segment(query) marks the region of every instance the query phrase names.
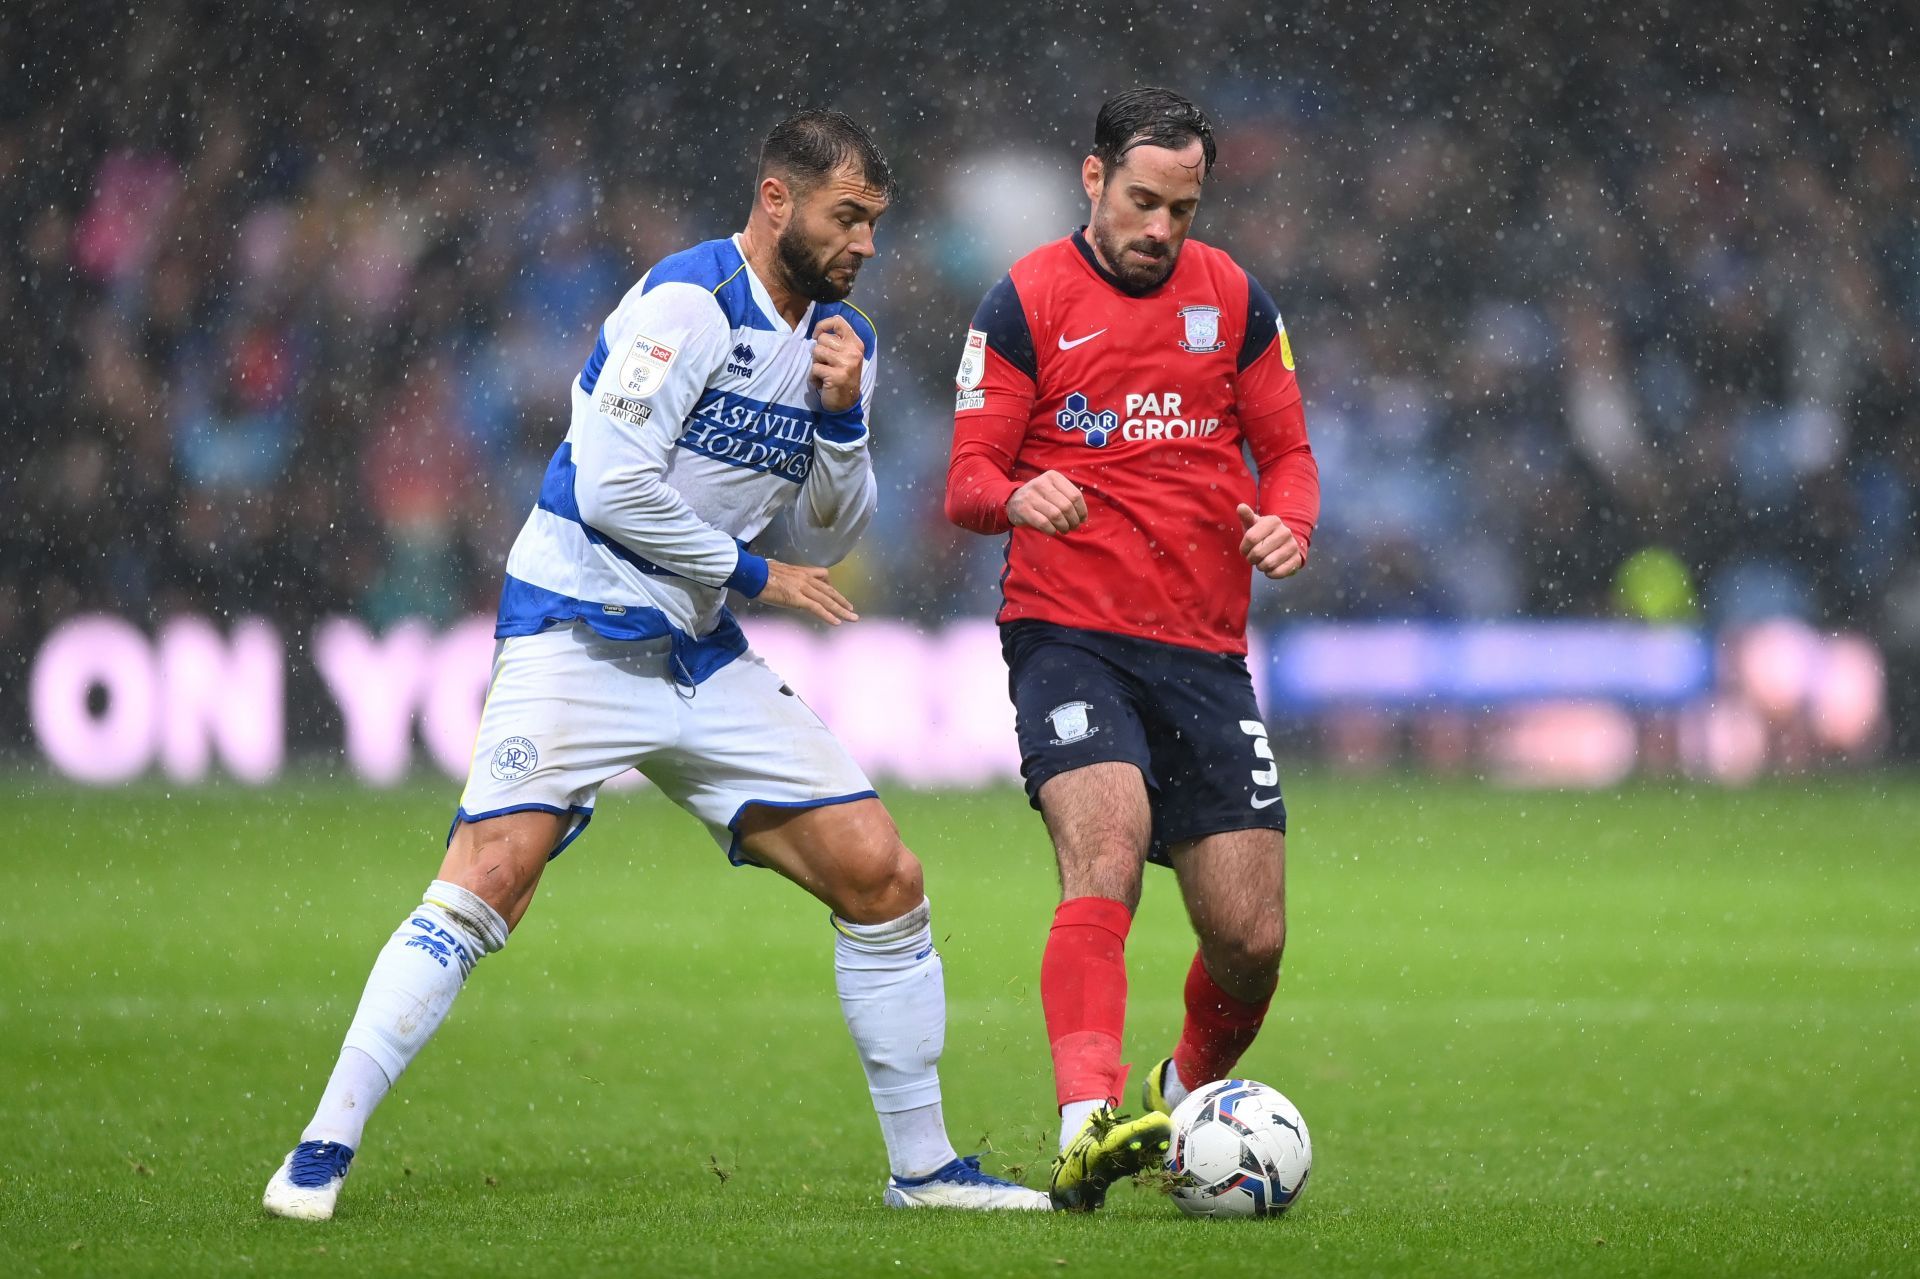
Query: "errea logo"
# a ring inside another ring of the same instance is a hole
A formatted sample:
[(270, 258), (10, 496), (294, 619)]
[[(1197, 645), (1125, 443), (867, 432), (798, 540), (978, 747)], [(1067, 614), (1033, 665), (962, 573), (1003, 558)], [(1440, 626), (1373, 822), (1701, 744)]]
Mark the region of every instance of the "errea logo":
[(730, 354), (730, 360), (726, 366), (726, 372), (731, 375), (744, 378), (752, 376), (752, 364), (756, 357), (756, 353), (750, 345), (743, 342), (735, 345)]
[(1079, 431), (1084, 434), (1086, 443), (1091, 447), (1098, 448), (1104, 447), (1120, 424), (1118, 414), (1111, 410), (1091, 411), (1086, 396), (1076, 391), (1066, 397), (1063, 408), (1056, 414), (1056, 424), (1063, 431)]

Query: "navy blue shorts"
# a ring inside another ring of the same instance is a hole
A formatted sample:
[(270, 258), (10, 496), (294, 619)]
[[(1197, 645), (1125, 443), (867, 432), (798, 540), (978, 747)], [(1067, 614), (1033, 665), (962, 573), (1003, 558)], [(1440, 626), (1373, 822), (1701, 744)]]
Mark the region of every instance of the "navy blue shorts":
[(1001, 626), (1027, 794), (1037, 810), (1040, 787), (1054, 776), (1095, 763), (1124, 762), (1138, 766), (1147, 783), (1153, 822), (1151, 860), (1167, 865), (1169, 848), (1206, 835), (1239, 829), (1286, 829), (1286, 811), (1267, 735), (1244, 658), (1032, 620), (1018, 620)]

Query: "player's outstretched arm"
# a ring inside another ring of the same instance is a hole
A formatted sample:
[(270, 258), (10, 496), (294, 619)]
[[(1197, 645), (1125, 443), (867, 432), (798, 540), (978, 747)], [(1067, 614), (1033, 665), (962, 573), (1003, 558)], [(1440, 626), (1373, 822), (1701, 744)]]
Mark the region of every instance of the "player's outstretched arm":
[(846, 621), (858, 621), (858, 616), (851, 604), (832, 584), (826, 569), (792, 564), (777, 560), (767, 560), (767, 582), (757, 597), (760, 602), (810, 613), (833, 626)]

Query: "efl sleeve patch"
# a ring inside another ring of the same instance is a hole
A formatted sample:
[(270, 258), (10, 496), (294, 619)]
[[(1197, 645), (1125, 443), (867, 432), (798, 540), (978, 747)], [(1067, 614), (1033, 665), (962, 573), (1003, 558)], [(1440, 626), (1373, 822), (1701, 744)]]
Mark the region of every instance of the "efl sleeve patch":
[(986, 363), (985, 359), (987, 336), (981, 329), (969, 328), (956, 378), (958, 390), (969, 393), (978, 389), (985, 375)]
[(634, 340), (626, 354), (620, 369), (620, 386), (628, 396), (646, 397), (660, 388), (678, 353), (677, 349), (640, 334)]
[(1006, 277), (987, 295), (968, 328), (956, 377), (956, 414), (982, 410), (1025, 423), (1032, 409), (1035, 393), (1035, 365), (1029, 331), (1010, 277)]

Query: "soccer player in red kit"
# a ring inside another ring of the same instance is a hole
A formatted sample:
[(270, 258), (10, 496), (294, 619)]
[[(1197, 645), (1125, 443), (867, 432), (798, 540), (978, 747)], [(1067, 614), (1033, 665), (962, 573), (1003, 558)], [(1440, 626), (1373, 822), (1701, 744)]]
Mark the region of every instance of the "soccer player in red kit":
[[(1320, 494), (1286, 332), (1271, 297), (1223, 251), (1187, 238), (1216, 149), (1208, 119), (1192, 102), (1166, 89), (1136, 89), (1104, 104), (1081, 176), (1092, 210), (1088, 226), (1025, 257), (987, 294), (966, 334), (945, 510), (954, 523), (983, 534), (1010, 533), (1000, 621), (1028, 792), (1056, 846), (1062, 892), (1041, 965), (1041, 990), (1062, 1119), (1050, 1190), (1057, 1208), (1094, 1210), (1113, 1181), (1141, 1170), (1168, 1148), (1171, 1108), (1192, 1089), (1226, 1076), (1258, 1033), (1274, 989), (1284, 940), (1284, 802), (1244, 655), (1251, 572), (1284, 579), (1304, 566)], [(1124, 948), (1148, 859), (1172, 866), (1199, 943), (1185, 986), (1185, 1023), (1174, 1053), (1148, 1072), (1141, 1119), (1118, 1116), (1126, 990)]]

